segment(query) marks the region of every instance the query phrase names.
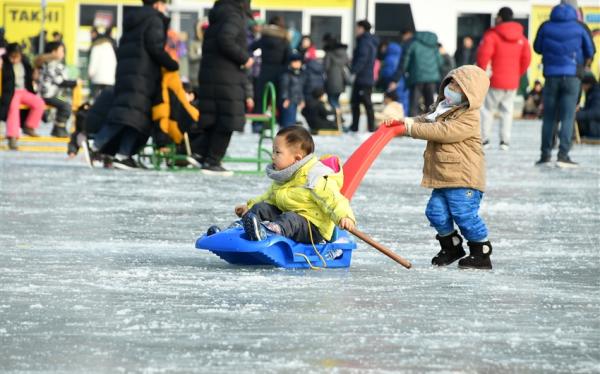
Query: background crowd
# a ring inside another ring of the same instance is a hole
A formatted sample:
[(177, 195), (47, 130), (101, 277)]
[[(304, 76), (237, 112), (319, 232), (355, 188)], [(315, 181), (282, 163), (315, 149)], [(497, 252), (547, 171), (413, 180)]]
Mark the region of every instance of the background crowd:
[[(509, 150), (515, 99), (531, 61), (531, 49), (542, 55), (545, 83), (537, 81), (525, 96), (523, 117), (543, 119), (540, 165), (548, 161), (556, 138), (560, 138), (559, 159), (575, 165), (569, 158), (575, 120), (583, 136), (600, 138), (600, 95), (597, 81), (589, 69), (595, 50), (591, 32), (583, 22), (575, 1), (563, 1), (554, 7), (549, 20), (540, 27), (533, 44), (525, 37), (522, 25), (514, 20), (512, 9), (505, 7), (499, 9), (493, 27), (486, 31), (479, 45), (467, 35), (452, 56), (439, 42), (437, 34), (429, 31), (406, 29), (399, 40), (379, 40), (367, 19), (355, 24), (356, 38), (352, 52), (336, 35), (326, 34), (323, 38), (323, 49), (318, 51), (310, 35), (301, 36), (290, 33), (282, 17), (276, 16), (266, 22), (253, 18), (247, 0), (217, 0), (207, 19), (197, 21), (195, 36), (183, 41), (169, 26), (166, 4), (161, 0), (143, 0), (144, 6), (127, 14), (121, 39), (117, 43), (106, 28), (93, 28), (87, 75), (89, 79), (89, 98), (83, 106), (76, 105), (75, 130), (69, 152), (74, 155), (81, 144), (91, 158), (101, 158), (108, 165), (124, 169), (144, 167), (133, 157), (151, 136), (155, 143), (175, 142), (182, 148), (183, 142), (177, 131), (186, 133), (191, 151), (188, 163), (209, 173), (227, 173), (221, 163), (234, 131), (243, 131), (249, 113), (261, 114), (263, 93), (269, 81), (276, 86), (278, 124), (283, 127), (303, 122), (296, 116), (300, 112), (313, 133), (325, 130), (359, 131), (362, 107), (366, 115), (367, 131), (374, 131), (379, 120), (419, 115), (428, 111), (438, 93), (439, 84), (450, 69), (474, 63), (491, 74), (491, 86), (481, 110), (483, 147), (491, 146), (494, 117), (500, 116), (498, 145)], [(65, 49), (59, 33), (44, 45), (44, 54), (38, 54), (39, 44), (32, 43), (32, 51), (24, 51), (20, 45), (6, 41), (1, 33), (0, 41), (2, 85), (0, 101), (0, 119), (6, 123), (6, 139), (10, 149), (17, 149), (21, 133), (36, 137), (41, 121), (54, 122), (51, 136), (68, 137), (73, 91), (81, 82), (70, 78), (64, 63)], [(343, 107), (340, 98), (348, 90), (352, 121), (344, 127)], [(372, 100), (374, 91), (383, 93), (383, 108), (376, 111)], [(260, 132), (264, 126), (258, 122), (252, 124), (253, 132)], [(94, 139), (88, 153), (86, 137)], [(169, 121), (174, 122), (177, 129), (169, 131)], [(170, 107), (164, 115), (159, 104)], [(159, 122), (166, 114), (168, 121)], [(165, 140), (164, 132), (172, 136)]]

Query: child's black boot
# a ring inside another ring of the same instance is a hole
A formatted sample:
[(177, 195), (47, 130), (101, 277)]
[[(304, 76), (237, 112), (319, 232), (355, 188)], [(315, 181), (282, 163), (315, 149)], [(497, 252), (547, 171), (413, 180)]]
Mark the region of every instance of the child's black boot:
[(452, 234), (442, 237), (436, 234), (436, 239), (440, 242), (441, 248), (440, 252), (432, 259), (432, 265), (439, 266), (445, 266), (450, 264), (466, 255), (462, 245), (463, 240), (456, 230)]
[(257, 215), (251, 212), (247, 212), (242, 218), (242, 224), (245, 232), (251, 241), (261, 241), (267, 239), (267, 234), (266, 230), (259, 220)]
[(490, 256), (492, 253), (492, 247), (490, 241), (484, 242), (467, 242), (470, 250), (470, 255), (460, 260), (458, 264), (459, 268), (482, 269), (492, 269), (492, 265), (491, 263)]

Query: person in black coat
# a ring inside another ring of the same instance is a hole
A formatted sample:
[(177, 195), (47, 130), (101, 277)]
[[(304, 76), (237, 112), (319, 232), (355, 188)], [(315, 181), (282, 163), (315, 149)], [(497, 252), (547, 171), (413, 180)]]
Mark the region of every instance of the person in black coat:
[[(269, 24), (262, 29), (261, 37), (250, 46), (250, 51), (261, 50), (261, 63), (260, 72), (255, 85), (255, 113), (262, 113), (262, 107), (261, 105), (264, 88), (268, 82), (272, 82), (275, 86), (277, 95), (279, 95), (280, 88), (279, 85), (281, 75), (286, 71), (290, 56), (292, 55), (288, 35), (283, 18), (279, 16), (275, 16), (270, 20)], [(252, 127), (256, 132), (262, 126)]]
[(462, 40), (462, 44), (458, 46), (457, 50), (456, 50), (454, 58), (456, 67), (459, 67), (465, 65), (471, 65), (476, 64), (476, 49), (473, 39), (469, 36), (465, 36)]
[(375, 123), (373, 105), (371, 101), (371, 96), (374, 83), (374, 66), (377, 55), (378, 41), (377, 37), (370, 33), (371, 25), (367, 20), (362, 20), (357, 22), (356, 31), (357, 36), (356, 41), (356, 46), (353, 53), (351, 72), (356, 75), (352, 91), (351, 101), (352, 113), (352, 125), (350, 130), (354, 132), (358, 131), (359, 120), (360, 116), (360, 104), (362, 103), (365, 107), (368, 123), (368, 130), (371, 132), (375, 130)]
[(332, 109), (328, 109), (325, 105), (324, 100), (325, 92), (323, 88), (316, 88), (311, 92), (312, 100), (308, 101), (301, 114), (305, 117), (312, 134), (318, 134), (319, 130), (338, 130), (336, 122), (336, 111)]
[(337, 110), (340, 110), (339, 96), (344, 92), (346, 85), (350, 83), (349, 75), (349, 71), (347, 70), (349, 59), (347, 55), (347, 45), (339, 43), (336, 39), (329, 34), (326, 34), (323, 39), (325, 45), (324, 49), (326, 53), (323, 63), (324, 70), (326, 78), (325, 88), (330, 105)]
[(305, 99), (306, 103), (313, 100), (312, 92), (316, 89), (324, 89), (325, 85), (325, 76), (323, 64), (315, 59), (305, 60), (304, 67), (303, 66), (304, 83), (303, 92)]
[(600, 86), (593, 75), (590, 73), (584, 76), (582, 80), (582, 89), (585, 93), (585, 105), (576, 111), (576, 120), (577, 120), (581, 136), (596, 139), (600, 139)]
[(280, 117), (279, 121), (281, 128), (296, 125), (297, 111), (298, 109), (302, 110), (305, 105), (304, 86), (305, 88), (305, 73), (302, 69), (302, 56), (299, 54), (293, 54), (290, 58), (289, 69), (282, 74), (280, 84), (281, 90), (279, 91), (281, 103)]
[(245, 121), (245, 102), (246, 96), (245, 89), (248, 78), (246, 70), (252, 67), (254, 61), (249, 55), (246, 37), (247, 4), (246, 0), (217, 0), (209, 14), (209, 27), (205, 30), (199, 78), (198, 104), (200, 113), (199, 132), (194, 133), (192, 137), (192, 147), (196, 160), (203, 163), (203, 172), (208, 174), (217, 173), (229, 173), (221, 164), (229, 144), (233, 131), (242, 131)]
[(77, 155), (81, 145), (89, 138), (93, 138), (97, 132), (101, 129), (112, 106), (114, 95), (113, 87), (109, 86), (102, 90), (98, 96), (94, 100), (93, 105), (88, 102), (81, 105), (76, 112), (75, 121), (75, 131), (71, 134), (67, 149), (67, 154), (71, 157)]
[(103, 153), (112, 154), (116, 148), (116, 156), (113, 164), (114, 168), (127, 169), (140, 167), (132, 157), (146, 142), (152, 132), (153, 124), (151, 117), (153, 103), (160, 93), (161, 77), (161, 67), (171, 71), (179, 70), (178, 63), (170, 57), (164, 49), (169, 19), (165, 16), (166, 6), (164, 0), (143, 0), (144, 6), (131, 11), (124, 20), (124, 30), (117, 53), (117, 68), (113, 102), (105, 124), (95, 137), (93, 149)]

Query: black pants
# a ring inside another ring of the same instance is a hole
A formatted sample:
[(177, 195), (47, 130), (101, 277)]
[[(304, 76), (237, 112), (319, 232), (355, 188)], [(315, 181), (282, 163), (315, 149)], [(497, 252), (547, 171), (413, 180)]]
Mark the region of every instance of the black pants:
[[(410, 111), (408, 115), (412, 116), (416, 116), (425, 112), (429, 112), (429, 107), (433, 104), (433, 100), (436, 89), (437, 83), (418, 83), (410, 87)], [(420, 108), (420, 100), (422, 96), (425, 104), (425, 109), (423, 112)]]
[(44, 98), (45, 103), (52, 106), (56, 108), (57, 112), (56, 117), (56, 124), (65, 124), (69, 118), (71, 114), (71, 104), (65, 101), (59, 99), (55, 97), (50, 98)]
[(368, 123), (368, 130), (372, 133), (375, 129), (375, 119), (372, 101), (371, 102), (372, 86), (365, 86), (354, 84), (352, 91), (351, 101), (352, 113), (352, 123), (350, 130), (355, 132), (358, 131), (359, 126), (360, 112), (360, 104), (362, 103), (365, 107)]
[(149, 137), (128, 126), (109, 124), (102, 127), (96, 135), (94, 139), (94, 147), (103, 154), (112, 155), (118, 154), (126, 156), (131, 156), (137, 153), (140, 148), (146, 143)]
[(99, 84), (92, 84), (91, 87), (91, 93), (90, 97), (94, 100), (101, 94), (104, 89), (115, 87), (111, 85)]
[[(309, 233), (309, 227), (308, 220), (294, 212), (286, 212), (284, 213), (275, 206), (262, 202), (261, 202), (254, 205), (249, 211), (257, 215), (260, 221), (269, 221), (278, 224), (282, 230), (282, 235), (298, 242), (310, 244), (311, 242), (311, 236)], [(310, 226), (310, 233), (312, 233), (312, 243), (317, 244), (324, 241), (316, 226), (311, 223)]]
[(214, 125), (198, 133), (191, 134), (191, 145), (192, 152), (202, 156), (203, 162), (212, 165), (220, 165), (225, 155), (231, 139), (232, 131), (224, 131), (220, 129), (218, 125)]

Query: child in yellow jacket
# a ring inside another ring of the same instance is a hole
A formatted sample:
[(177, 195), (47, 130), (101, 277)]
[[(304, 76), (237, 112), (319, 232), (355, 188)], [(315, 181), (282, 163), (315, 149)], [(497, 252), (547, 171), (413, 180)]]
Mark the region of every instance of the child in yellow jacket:
[(293, 126), (281, 129), (274, 138), (273, 147), (272, 164), (267, 167), (266, 174), (273, 182), (269, 189), (262, 195), (251, 199), (245, 204), (235, 206), (235, 213), (241, 218), (245, 232), (251, 240), (257, 241), (266, 239), (268, 231), (287, 237), (302, 243), (320, 243), (331, 240), (336, 224), (343, 229), (354, 229), (355, 218), (347, 198), (340, 193), (343, 182), (343, 173), (338, 159), (334, 157), (319, 159), (314, 155), (314, 142), (309, 132), (301, 126)]

